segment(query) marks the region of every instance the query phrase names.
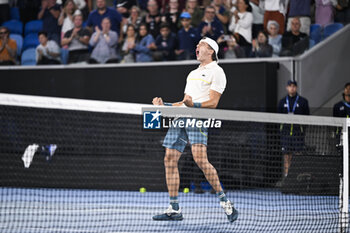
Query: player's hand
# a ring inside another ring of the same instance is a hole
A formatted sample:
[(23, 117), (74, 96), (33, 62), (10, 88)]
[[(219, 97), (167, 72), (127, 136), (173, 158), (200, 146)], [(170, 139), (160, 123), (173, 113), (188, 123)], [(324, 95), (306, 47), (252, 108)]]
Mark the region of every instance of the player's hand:
[(183, 103), (188, 107), (193, 107), (194, 105), (192, 99), (192, 97), (188, 95), (186, 95), (183, 100)]
[(157, 97), (153, 98), (153, 102), (152, 100), (153, 105), (164, 105), (163, 102), (162, 98), (160, 97)]

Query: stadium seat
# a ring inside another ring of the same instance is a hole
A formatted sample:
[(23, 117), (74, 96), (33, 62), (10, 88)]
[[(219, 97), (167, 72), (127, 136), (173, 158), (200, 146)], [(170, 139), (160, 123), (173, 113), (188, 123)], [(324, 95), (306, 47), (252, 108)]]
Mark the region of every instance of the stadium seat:
[(11, 7), (10, 10), (10, 19), (12, 20), (16, 20), (20, 21), (20, 13), (18, 8), (16, 7)]
[(23, 44), (23, 50), (25, 50), (29, 48), (36, 48), (39, 44), (38, 34), (36, 33), (31, 33), (26, 36), (25, 36)]
[(23, 31), (23, 23), (21, 21), (15, 20), (10, 20), (5, 22), (4, 22), (2, 26), (4, 26), (8, 28), (9, 29), (11, 34), (18, 34), (22, 35)]
[(336, 32), (344, 27), (343, 24), (339, 23), (332, 23), (334, 24), (330, 24), (324, 27), (323, 38), (325, 39)]
[(22, 53), (21, 62), (22, 65), (36, 65), (36, 49), (34, 48), (30, 48), (26, 50)]
[(322, 26), (318, 24), (312, 24), (310, 27), (310, 37), (315, 43), (315, 44), (319, 43), (322, 39)]
[(17, 47), (17, 56), (20, 56), (22, 51), (23, 43), (23, 37), (21, 35), (17, 34), (10, 34), (10, 38), (16, 41)]
[(312, 39), (310, 39), (309, 42), (309, 49), (310, 49), (316, 45), (316, 42)]
[(68, 62), (69, 50), (67, 49), (62, 48), (61, 51), (61, 60), (62, 64), (67, 64)]
[(42, 20), (32, 20), (34, 21), (30, 21), (25, 25), (25, 29), (24, 32), (25, 36), (31, 33), (37, 33), (41, 31), (43, 27), (43, 24)]

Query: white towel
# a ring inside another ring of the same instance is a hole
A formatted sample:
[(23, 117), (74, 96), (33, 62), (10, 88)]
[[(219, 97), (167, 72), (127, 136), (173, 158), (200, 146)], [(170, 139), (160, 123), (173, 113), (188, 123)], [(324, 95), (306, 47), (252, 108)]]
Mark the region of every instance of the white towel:
[(26, 149), (22, 157), (23, 163), (24, 161), (24, 166), (25, 168), (29, 168), (33, 159), (34, 155), (38, 149), (39, 147), (39, 145), (37, 144), (31, 144), (33, 145), (29, 145)]

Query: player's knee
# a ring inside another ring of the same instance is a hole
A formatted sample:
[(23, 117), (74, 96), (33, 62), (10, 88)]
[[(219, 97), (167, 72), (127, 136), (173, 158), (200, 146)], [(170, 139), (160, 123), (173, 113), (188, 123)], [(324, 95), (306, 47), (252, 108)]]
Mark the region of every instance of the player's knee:
[(171, 155), (170, 157), (167, 153), (164, 158), (164, 162), (165, 166), (168, 166), (171, 162)]
[(206, 154), (206, 146), (202, 144), (196, 144), (192, 145), (192, 153), (195, 155), (199, 154), (198, 155)]
[(199, 156), (194, 156), (194, 158), (193, 156), (194, 160), (198, 166), (201, 170), (205, 169), (209, 164), (209, 162), (205, 157)]
[(178, 161), (177, 156), (174, 155), (170, 153), (166, 153), (165, 157), (164, 158), (164, 162), (165, 166), (169, 167), (170, 166), (174, 166), (175, 163), (176, 165)]

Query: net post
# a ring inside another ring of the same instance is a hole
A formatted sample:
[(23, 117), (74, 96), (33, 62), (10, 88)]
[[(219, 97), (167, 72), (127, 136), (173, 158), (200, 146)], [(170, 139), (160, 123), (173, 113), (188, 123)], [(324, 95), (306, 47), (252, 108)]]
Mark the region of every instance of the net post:
[(342, 178), (340, 183), (341, 189), (340, 200), (340, 205), (341, 209), (340, 218), (341, 223), (340, 224), (340, 231), (341, 233), (346, 232), (346, 230), (348, 226), (348, 218), (349, 196), (349, 166), (348, 168), (349, 162), (349, 135), (350, 119), (345, 119), (342, 134), (343, 156), (343, 173)]

